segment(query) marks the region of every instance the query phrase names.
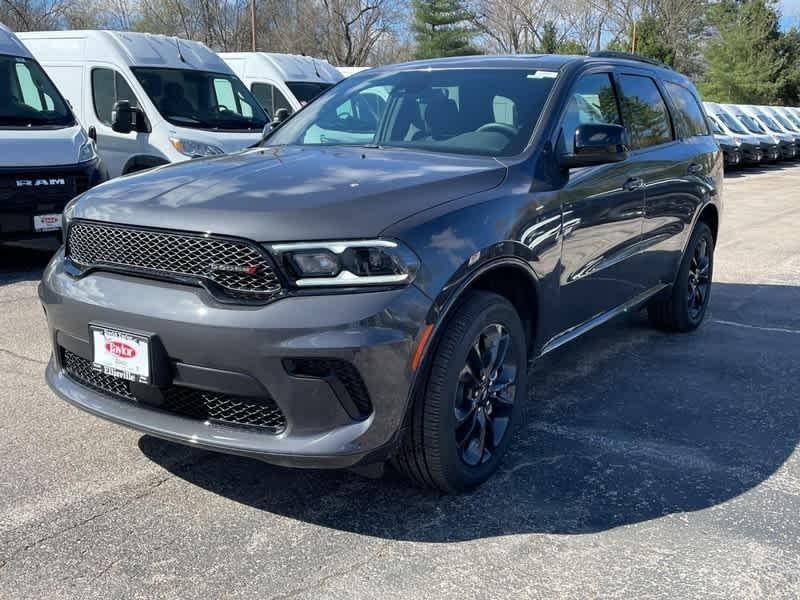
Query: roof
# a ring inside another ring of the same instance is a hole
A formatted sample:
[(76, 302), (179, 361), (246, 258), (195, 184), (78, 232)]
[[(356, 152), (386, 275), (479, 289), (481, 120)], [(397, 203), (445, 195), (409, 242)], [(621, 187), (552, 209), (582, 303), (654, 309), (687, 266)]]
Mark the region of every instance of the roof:
[(242, 60), (246, 62), (245, 71), (240, 75), (247, 75), (254, 76), (267, 70), (274, 76), (281, 80), (290, 82), (317, 81), (335, 83), (343, 78), (342, 74), (326, 60), (301, 55), (259, 52), (244, 52), (240, 53), (219, 53), (223, 60)]
[(7, 27), (0, 22), (0, 54), (4, 54), (29, 58), (32, 58), (30, 51), (26, 48), (16, 35)]
[(125, 64), (130, 67), (156, 67), (182, 69), (192, 69), (231, 74), (232, 72), (222, 59), (202, 43), (166, 36), (153, 34), (115, 31), (85, 30), (81, 31), (51, 31), (22, 33), (20, 36), (40, 61), (83, 60), (90, 58), (109, 60)]
[(558, 71), (569, 65), (587, 64), (595, 64), (626, 65), (632, 67), (642, 68), (657, 72), (664, 78), (683, 81), (689, 83), (688, 78), (666, 67), (647, 60), (641, 60), (633, 55), (627, 56), (622, 53), (599, 53), (595, 56), (586, 55), (525, 54), (511, 55), (479, 55), (414, 61), (383, 67), (376, 67), (376, 69), (384, 72), (398, 70), (449, 68), (531, 68)]

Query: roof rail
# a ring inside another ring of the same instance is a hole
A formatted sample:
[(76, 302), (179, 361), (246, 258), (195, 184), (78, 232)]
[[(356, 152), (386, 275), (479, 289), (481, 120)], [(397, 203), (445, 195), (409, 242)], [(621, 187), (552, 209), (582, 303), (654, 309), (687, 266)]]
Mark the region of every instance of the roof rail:
[(588, 56), (596, 58), (613, 58), (631, 60), (637, 61), (672, 70), (672, 67), (660, 61), (640, 55), (631, 53), (614, 51), (596, 51), (588, 54)]

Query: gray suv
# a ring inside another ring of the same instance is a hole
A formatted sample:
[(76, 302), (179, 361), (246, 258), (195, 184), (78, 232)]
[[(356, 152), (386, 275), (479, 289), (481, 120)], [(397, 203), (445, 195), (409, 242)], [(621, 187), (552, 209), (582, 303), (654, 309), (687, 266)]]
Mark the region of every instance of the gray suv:
[(59, 396), (90, 413), (168, 440), (291, 466), (347, 468), (390, 462), (417, 483), (453, 493), (479, 485), (498, 468), (528, 394), (528, 363), (616, 316), (645, 306), (657, 328), (686, 332), (700, 325), (708, 306), (721, 203), (722, 158), (690, 81), (672, 70), (628, 57), (603, 54), (592, 56), (471, 57), (412, 63), (366, 71), (339, 84), (274, 128), (258, 146), (238, 154), (164, 167), (112, 181), (79, 196), (65, 211), (66, 242), (46, 269), (40, 289), (54, 349), (46, 379)]

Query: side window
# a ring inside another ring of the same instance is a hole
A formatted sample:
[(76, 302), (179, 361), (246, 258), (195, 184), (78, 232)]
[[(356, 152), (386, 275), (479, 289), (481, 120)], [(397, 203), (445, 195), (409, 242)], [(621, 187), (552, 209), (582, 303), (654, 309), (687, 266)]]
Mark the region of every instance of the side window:
[(645, 148), (668, 142), (673, 139), (668, 109), (655, 83), (650, 77), (631, 75), (620, 75), (620, 82), (624, 122), (629, 131), (632, 148), (636, 149)]
[(270, 116), (274, 116), (275, 112), (281, 108), (287, 108), (290, 112), (294, 112), (289, 102), (279, 90), (270, 84), (262, 83), (254, 83), (251, 87), (251, 91), (264, 109)]
[(129, 101), (132, 107), (139, 107), (138, 102), (132, 90), (123, 77), (114, 70), (101, 68), (97, 68), (92, 70), (92, 90), (94, 109), (98, 119), (106, 125), (111, 125), (111, 115), (115, 104), (120, 101)]
[(665, 81), (665, 86), (676, 110), (677, 121), (681, 124), (682, 133), (687, 137), (698, 136), (704, 136), (709, 134), (708, 128), (704, 114), (696, 98), (687, 88), (675, 83)]
[(604, 73), (584, 76), (576, 84), (567, 102), (567, 106), (562, 123), (563, 141), (564, 151), (571, 154), (574, 149), (574, 140), (575, 132), (579, 125), (586, 124), (621, 124), (616, 98), (610, 75)]

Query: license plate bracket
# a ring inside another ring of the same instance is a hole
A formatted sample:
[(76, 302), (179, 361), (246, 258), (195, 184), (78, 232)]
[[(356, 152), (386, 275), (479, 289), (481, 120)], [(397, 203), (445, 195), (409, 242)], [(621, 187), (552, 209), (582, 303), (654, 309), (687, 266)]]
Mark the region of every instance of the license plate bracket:
[(33, 215), (33, 227), (35, 232), (45, 232), (60, 231), (62, 228), (62, 214), (49, 214)]
[(135, 383), (150, 384), (152, 380), (153, 368), (152, 335), (135, 332), (111, 326), (91, 324), (89, 328), (91, 336), (92, 346), (93, 368), (98, 371), (110, 376), (121, 378)]

